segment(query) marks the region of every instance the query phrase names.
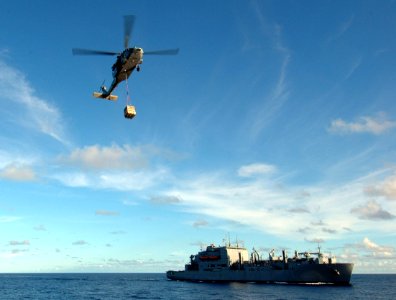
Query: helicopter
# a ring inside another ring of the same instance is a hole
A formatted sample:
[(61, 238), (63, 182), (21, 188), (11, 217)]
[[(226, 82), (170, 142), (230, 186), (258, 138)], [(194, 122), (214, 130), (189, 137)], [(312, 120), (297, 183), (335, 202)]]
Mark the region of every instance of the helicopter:
[(148, 55), (175, 55), (179, 53), (179, 48), (144, 52), (142, 48), (138, 47), (129, 47), (129, 42), (134, 24), (135, 20), (135, 15), (126, 15), (124, 18), (124, 49), (122, 52), (118, 52), (94, 50), (79, 48), (73, 48), (72, 51), (73, 55), (93, 55), (118, 56), (112, 67), (112, 73), (113, 81), (108, 89), (102, 84), (100, 88), (101, 92), (94, 92), (93, 95), (96, 98), (101, 98), (109, 100), (117, 100), (118, 96), (112, 94), (113, 91), (117, 86), (121, 82), (128, 79), (131, 74), (135, 69), (139, 72), (140, 70), (140, 66), (143, 61), (143, 54)]

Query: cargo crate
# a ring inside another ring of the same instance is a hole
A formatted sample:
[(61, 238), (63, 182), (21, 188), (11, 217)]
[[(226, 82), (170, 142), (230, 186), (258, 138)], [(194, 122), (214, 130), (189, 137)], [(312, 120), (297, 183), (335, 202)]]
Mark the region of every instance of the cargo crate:
[(124, 117), (130, 119), (131, 119), (136, 116), (136, 112), (135, 107), (131, 105), (127, 105), (124, 110)]

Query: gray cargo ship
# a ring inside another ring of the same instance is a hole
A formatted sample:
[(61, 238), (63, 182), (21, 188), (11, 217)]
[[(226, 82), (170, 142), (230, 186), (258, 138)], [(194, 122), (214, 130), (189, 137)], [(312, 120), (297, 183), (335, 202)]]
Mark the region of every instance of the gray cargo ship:
[(190, 255), (190, 263), (185, 265), (185, 270), (181, 271), (167, 271), (167, 277), (172, 280), (204, 282), (250, 282), (273, 283), (310, 284), (315, 284), (319, 283), (341, 285), (349, 285), (353, 267), (353, 263), (337, 263), (335, 257), (327, 256), (320, 252), (320, 247), (318, 247), (318, 252), (294, 252), (294, 256), (289, 258), (283, 249), (281, 256), (275, 256), (274, 249), (270, 252), (267, 259), (263, 259), (255, 249), (250, 256), (246, 248), (229, 244), (225, 246), (217, 246), (211, 245), (207, 247), (205, 251), (201, 251), (196, 255)]

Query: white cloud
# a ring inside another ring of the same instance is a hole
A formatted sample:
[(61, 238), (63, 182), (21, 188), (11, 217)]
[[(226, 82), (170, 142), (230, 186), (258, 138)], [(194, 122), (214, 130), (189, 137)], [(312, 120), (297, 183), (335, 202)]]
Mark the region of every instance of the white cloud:
[(18, 171), (26, 170), (30, 169), (34, 174), (33, 166), (35, 166), (39, 160), (36, 154), (32, 153), (33, 152), (28, 153), (20, 151), (19, 147), (15, 149), (13, 148), (6, 150), (0, 149), (0, 173), (6, 169)]
[(161, 168), (152, 170), (132, 171), (123, 171), (115, 172), (105, 171), (89, 172), (85, 173), (81, 172), (75, 172), (61, 173), (53, 175), (52, 178), (60, 182), (66, 186), (73, 187), (79, 187), (97, 189), (107, 189), (123, 191), (141, 191), (153, 186), (158, 185), (165, 181), (166, 178), (170, 176), (167, 169)]
[(51, 177), (56, 180), (57, 180), (66, 186), (71, 187), (87, 187), (94, 186), (95, 182), (87, 175), (79, 172), (70, 172), (68, 173), (64, 173), (56, 174)]
[(276, 167), (272, 165), (264, 164), (260, 163), (256, 163), (254, 164), (244, 165), (238, 169), (238, 175), (242, 177), (252, 177), (258, 175), (263, 175), (270, 174), (276, 171)]
[(371, 249), (378, 249), (379, 247), (378, 245), (372, 242), (366, 237), (365, 237), (363, 241), (363, 244), (366, 248)]
[(328, 129), (329, 132), (337, 134), (342, 134), (365, 133), (369, 133), (377, 135), (381, 134), (391, 129), (396, 127), (396, 122), (387, 120), (384, 114), (380, 113), (377, 117), (364, 116), (359, 118), (356, 122), (347, 122), (341, 119), (338, 119), (331, 121), (331, 125)]
[(91, 181), (91, 186), (94, 187), (104, 189), (112, 189), (126, 191), (139, 191), (147, 189), (150, 187), (161, 184), (168, 176), (168, 170), (161, 168), (145, 171), (133, 172), (106, 173), (101, 175), (97, 178)]
[(128, 145), (121, 146), (113, 145), (108, 147), (95, 145), (75, 149), (67, 156), (62, 156), (58, 159), (64, 163), (84, 169), (97, 170), (126, 170), (142, 168), (148, 165), (148, 156), (142, 147), (132, 147)]
[(371, 252), (372, 256), (381, 258), (390, 257), (394, 256), (395, 252), (395, 250), (393, 247), (385, 246), (381, 246), (371, 241), (369, 238), (365, 237), (362, 242), (363, 248)]
[(392, 200), (396, 200), (396, 176), (393, 176), (386, 178), (385, 181), (376, 186), (370, 186), (365, 189), (366, 194), (370, 196), (381, 196), (386, 198), (387, 199)]
[(129, 200), (124, 200), (122, 201), (123, 205), (130, 206), (135, 206), (139, 205), (139, 203), (135, 201)]
[[(393, 222), (389, 222), (394, 216), (375, 202), (362, 205), (362, 198), (364, 198), (364, 187), (375, 178), (383, 175), (385, 171), (377, 171), (349, 182), (332, 184), (323, 181), (311, 186), (291, 186), (279, 181), (279, 178), (262, 177), (254, 178), (248, 181), (240, 181), (238, 177), (228, 177), (224, 174), (216, 173), (207, 173), (174, 182), (172, 188), (163, 191), (162, 196), (176, 195), (182, 200), (176, 209), (206, 217), (214, 218), (224, 221), (221, 226), (227, 226), (228, 222), (237, 220), (242, 225), (257, 229), (269, 234), (286, 237), (292, 239), (333, 239), (340, 238), (353, 232), (372, 230), (372, 220), (384, 220), (379, 230), (383, 232), (394, 232)], [(302, 190), (310, 190), (310, 196), (303, 199), (295, 196)], [(317, 230), (311, 230), (312, 224), (322, 227)], [(356, 214), (359, 218), (351, 218), (351, 212)]]
[(354, 272), (372, 273), (374, 269), (376, 273), (395, 273), (396, 269), (395, 263), (396, 255), (395, 246), (380, 245), (365, 236), (361, 242), (346, 244), (343, 248), (343, 253), (336, 258), (355, 263)]
[(35, 92), (28, 81), (26, 80), (25, 75), (18, 70), (8, 65), (4, 61), (0, 60), (0, 90), (2, 91), (0, 99), (9, 102), (20, 105), (12, 113), (12, 120), (20, 125), (36, 130), (53, 138), (66, 145), (70, 142), (67, 140), (63, 120), (60, 112), (57, 107), (45, 100), (35, 96)]
[(28, 166), (22, 165), (12, 164), (6, 166), (2, 169), (0, 171), (0, 178), (7, 179), (5, 180), (20, 181), (32, 181), (36, 180), (36, 175), (32, 168)]
[(161, 183), (165, 180), (169, 180), (171, 175), (167, 168), (160, 166), (152, 167), (149, 162), (159, 159), (174, 159), (177, 155), (167, 150), (160, 149), (149, 145), (134, 147), (129, 145), (119, 146), (115, 144), (109, 147), (96, 145), (75, 149), (69, 155), (65, 155), (58, 157), (58, 161), (67, 171), (63, 172), (50, 176), (67, 186), (74, 187), (83, 187), (97, 189), (111, 189), (125, 191), (140, 191)]
[(358, 206), (351, 209), (351, 213), (356, 214), (359, 218), (363, 219), (372, 220), (390, 220), (396, 218), (396, 216), (383, 209), (376, 201), (372, 200), (373, 201), (369, 201), (363, 205)]
[(182, 181), (178, 183), (179, 188), (173, 190), (167, 191), (167, 195), (178, 195), (184, 200), (180, 204), (185, 210), (227, 221), (233, 221), (238, 220), (242, 225), (246, 225), (276, 234), (281, 234), (290, 233), (290, 228), (298, 228), (299, 224), (303, 224), (307, 218), (299, 214), (285, 213), (285, 208), (291, 207), (290, 198), (284, 194), (281, 190), (278, 190), (269, 183), (266, 183), (261, 180), (255, 180), (246, 184), (238, 183), (232, 180), (228, 181), (209, 174), (206, 174), (201, 177), (197, 177), (187, 181)]
[(167, 149), (163, 149), (149, 144), (148, 145), (132, 146), (127, 144), (122, 146), (114, 144), (109, 146), (92, 145), (74, 149), (67, 155), (62, 155), (58, 157), (58, 161), (66, 166), (69, 166), (89, 171), (104, 170), (121, 171), (143, 169), (150, 167), (150, 160), (157, 158), (169, 161), (173, 161), (182, 159), (186, 156)]

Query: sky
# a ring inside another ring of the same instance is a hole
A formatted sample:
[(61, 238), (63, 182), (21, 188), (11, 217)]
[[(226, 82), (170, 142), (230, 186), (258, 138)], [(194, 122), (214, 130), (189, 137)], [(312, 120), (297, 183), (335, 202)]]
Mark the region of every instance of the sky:
[[(321, 245), (321, 251), (336, 256), (338, 262), (354, 262), (354, 273), (396, 273), (396, 2), (384, 0), (279, 1), (251, 0), (87, 1), (67, 2), (15, 0), (0, 3), (0, 272), (160, 272), (183, 269), (190, 256), (209, 244), (223, 245), (226, 240), (245, 246), (249, 251), (254, 247), (265, 257), (271, 249), (293, 251), (315, 251)], [(132, 120), (124, 119), (123, 110), (128, 101), (125, 81), (113, 92), (119, 97), (116, 102), (93, 98), (91, 93), (112, 82), (111, 69), (115, 56), (73, 56), (71, 49), (75, 47), (110, 51), (123, 51), (123, 15), (136, 15), (130, 46), (142, 47), (146, 51), (180, 47), (178, 56), (145, 56), (139, 73), (133, 72), (128, 82), (129, 92), (138, 115)]]

